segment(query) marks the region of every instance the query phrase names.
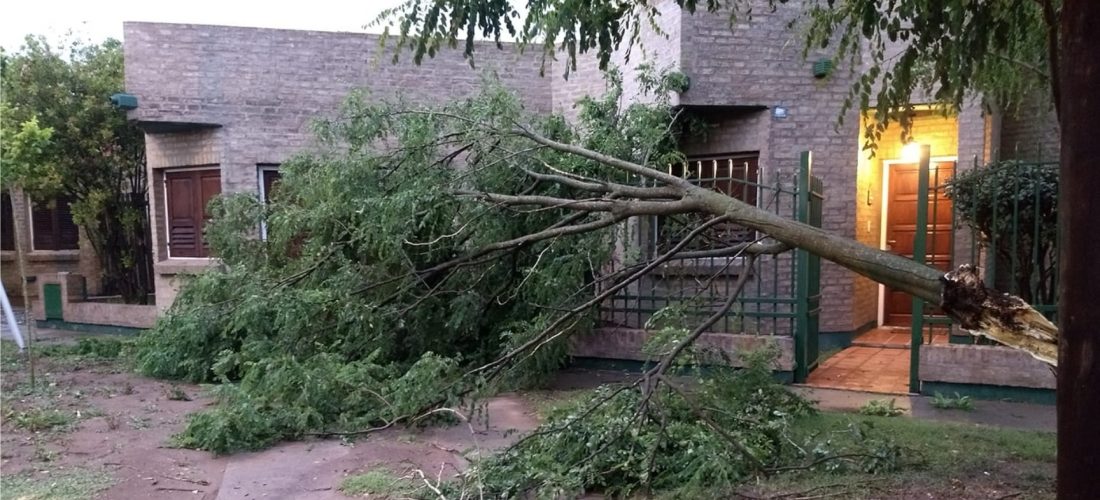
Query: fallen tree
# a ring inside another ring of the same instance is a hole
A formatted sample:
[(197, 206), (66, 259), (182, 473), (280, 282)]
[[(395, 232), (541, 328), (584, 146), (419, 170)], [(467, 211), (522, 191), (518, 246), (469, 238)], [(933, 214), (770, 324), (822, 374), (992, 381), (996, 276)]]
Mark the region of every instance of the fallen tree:
[[(802, 248), (876, 280), (942, 305), (966, 326), (1049, 360), (1056, 333), (1038, 314), (1007, 315), (1003, 305), (1019, 308), (1020, 302), (988, 301), (989, 293), (929, 267), (782, 217), (668, 173), (665, 166), (683, 159), (675, 145), (693, 129), (692, 121), (669, 105), (669, 89), (679, 80), (674, 73), (654, 72), (645, 79), (656, 104), (620, 107), (617, 79), (606, 97), (581, 101), (580, 125), (574, 129), (559, 117), (530, 115), (513, 95), (490, 81), (480, 96), (436, 108), (397, 102), (372, 104), (360, 96), (352, 97), (340, 118), (319, 124), (321, 146), (284, 165), (284, 178), (268, 206), (246, 194), (219, 200), (208, 237), (224, 269), (198, 276), (184, 288), (169, 314), (141, 339), (138, 359), (145, 374), (222, 383), (220, 405), (192, 419), (180, 443), (217, 451), (253, 448), (302, 435), (357, 433), (415, 420), (426, 412), (508, 386), (528, 383), (562, 365), (566, 337), (590, 329), (600, 302), (668, 261), (723, 255), (754, 259)], [(605, 264), (632, 218), (701, 216), (705, 222), (687, 225), (680, 241), (608, 271)], [(642, 408), (667, 385), (666, 374), (735, 302), (747, 272), (719, 309), (698, 325), (681, 325), (658, 362), (637, 383)], [(718, 228), (733, 223), (766, 235), (753, 241), (724, 239)], [(266, 241), (254, 237), (258, 224), (266, 223)]]

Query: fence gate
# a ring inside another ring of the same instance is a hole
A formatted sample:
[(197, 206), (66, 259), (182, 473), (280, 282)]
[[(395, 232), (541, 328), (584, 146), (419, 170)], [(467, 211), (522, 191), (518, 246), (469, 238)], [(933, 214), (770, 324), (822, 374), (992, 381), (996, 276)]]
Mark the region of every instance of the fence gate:
[[(999, 172), (987, 171), (992, 181), (1001, 183), (996, 196), (964, 204), (952, 199), (952, 190), (959, 190), (958, 179), (968, 175), (958, 170), (958, 177), (943, 175), (931, 166), (929, 146), (923, 146), (919, 163), (917, 214), (912, 258), (921, 263), (936, 264), (927, 258), (938, 242), (948, 242), (952, 250), (949, 269), (968, 262), (983, 269), (986, 286), (1020, 296), (1051, 320), (1056, 320), (1057, 288), (1057, 162), (1007, 160), (984, 168), (976, 164), (972, 168), (999, 169)], [(920, 346), (931, 341), (936, 329), (947, 331), (948, 342), (954, 344), (993, 343), (952, 331), (952, 321), (937, 310), (936, 306), (914, 297), (912, 303), (910, 366), (910, 393), (920, 393)], [(945, 229), (931, 223), (941, 199), (950, 202), (952, 223)]]
[[(795, 364), (794, 382), (804, 382), (811, 371), (817, 367), (819, 352), (819, 325), (821, 296), (820, 291), (820, 257), (800, 249), (796, 253), (796, 295)], [(799, 221), (816, 227), (822, 227), (823, 184), (821, 179), (812, 175), (812, 156), (810, 152), (801, 152), (799, 170), (797, 177), (797, 216)]]

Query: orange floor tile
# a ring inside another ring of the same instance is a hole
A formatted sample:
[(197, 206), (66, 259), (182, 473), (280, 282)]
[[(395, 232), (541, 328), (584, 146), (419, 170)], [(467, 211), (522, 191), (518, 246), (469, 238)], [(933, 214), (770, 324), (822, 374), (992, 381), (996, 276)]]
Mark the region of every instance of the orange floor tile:
[[(908, 347), (911, 343), (911, 330), (907, 328), (885, 327), (879, 327), (862, 334), (853, 340), (854, 345), (873, 347), (882, 347), (889, 346)], [(938, 328), (931, 333), (927, 332), (923, 335), (923, 343), (944, 344), (948, 343), (948, 334), (946, 329), (942, 328)]]
[(852, 346), (828, 358), (810, 374), (806, 383), (810, 386), (895, 394), (904, 394), (909, 392), (909, 370), (910, 350), (906, 348)]

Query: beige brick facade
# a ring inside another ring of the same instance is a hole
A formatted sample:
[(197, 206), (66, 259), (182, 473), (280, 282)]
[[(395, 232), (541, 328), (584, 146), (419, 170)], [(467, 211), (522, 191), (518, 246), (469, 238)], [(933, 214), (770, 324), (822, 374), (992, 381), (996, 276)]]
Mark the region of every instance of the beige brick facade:
[[(594, 58), (582, 56), (565, 80), (563, 61), (552, 62), (540, 78), (541, 55), (529, 50), (523, 55), (507, 44), (503, 51), (484, 43), (476, 49), (477, 70), (472, 70), (459, 51), (443, 51), (419, 67), (405, 59), (395, 65), (378, 52), (377, 38), (371, 35), (170, 24), (126, 23), (125, 28), (126, 87), (139, 98), (139, 108), (130, 115), (146, 127), (159, 308), (168, 306), (186, 272), (212, 265), (208, 259), (169, 259), (165, 245), (163, 174), (169, 168), (216, 166), (221, 169), (222, 192), (256, 192), (258, 163), (279, 163), (310, 144), (310, 120), (335, 112), (350, 89), (365, 88), (375, 97), (402, 96), (434, 103), (467, 95), (479, 88), (482, 70), (492, 71), (533, 110), (575, 117), (574, 102), (584, 95), (602, 95), (606, 86)], [(848, 111), (839, 127), (837, 119), (854, 77), (843, 65), (826, 78), (815, 78), (810, 67), (822, 53), (803, 58), (799, 34), (786, 27), (800, 11), (799, 1), (755, 10), (752, 17), (739, 19), (730, 30), (728, 13), (684, 14), (671, 0), (658, 1), (660, 33), (648, 29), (627, 60), (622, 50), (611, 61), (626, 70), (626, 100), (640, 98), (631, 78), (632, 69), (642, 62), (682, 70), (691, 80), (690, 88), (674, 98), (687, 111), (706, 119), (714, 127), (705, 140), (690, 140), (683, 145), (688, 155), (758, 152), (764, 182), (792, 182), (801, 151), (813, 151), (815, 174), (825, 180), (824, 228), (879, 248), (882, 225), (883, 160), (899, 157), (901, 144), (897, 130), (889, 130), (874, 159), (862, 151), (861, 124), (857, 110)], [(918, 117), (913, 132), (920, 142), (934, 143), (933, 155), (956, 157), (961, 168), (993, 159), (1009, 149), (1019, 154), (1024, 143), (1051, 144), (1050, 122), (1021, 119), (1020, 114), (986, 113), (976, 104), (947, 119), (928, 112)], [(829, 263), (823, 264), (821, 331), (847, 333), (876, 324), (879, 306), (878, 284)], [(776, 116), (778, 107), (786, 110), (786, 116)], [(970, 244), (960, 240), (955, 251)]]

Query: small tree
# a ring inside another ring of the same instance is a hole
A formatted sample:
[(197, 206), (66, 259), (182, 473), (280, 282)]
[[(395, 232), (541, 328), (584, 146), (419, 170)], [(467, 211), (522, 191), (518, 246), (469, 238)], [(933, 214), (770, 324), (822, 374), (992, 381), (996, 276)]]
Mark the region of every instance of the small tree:
[(111, 39), (95, 46), (75, 40), (69, 44), (67, 54), (55, 49), (42, 37), (28, 36), (23, 47), (15, 54), (0, 53), (0, 83), (4, 94), (3, 113), (5, 131), (2, 144), (6, 158), (10, 151), (32, 146), (20, 143), (27, 136), (9, 133), (32, 121), (38, 126), (52, 131), (48, 140), (38, 144), (40, 161), (19, 165), (5, 164), (4, 177), (34, 199), (47, 199), (63, 194), (71, 197), (74, 220), (83, 228), (101, 263), (105, 289), (122, 295), (127, 302), (145, 302), (151, 289), (151, 262), (143, 133), (128, 121), (124, 113), (112, 107), (107, 97), (123, 89), (123, 65), (121, 43)]

